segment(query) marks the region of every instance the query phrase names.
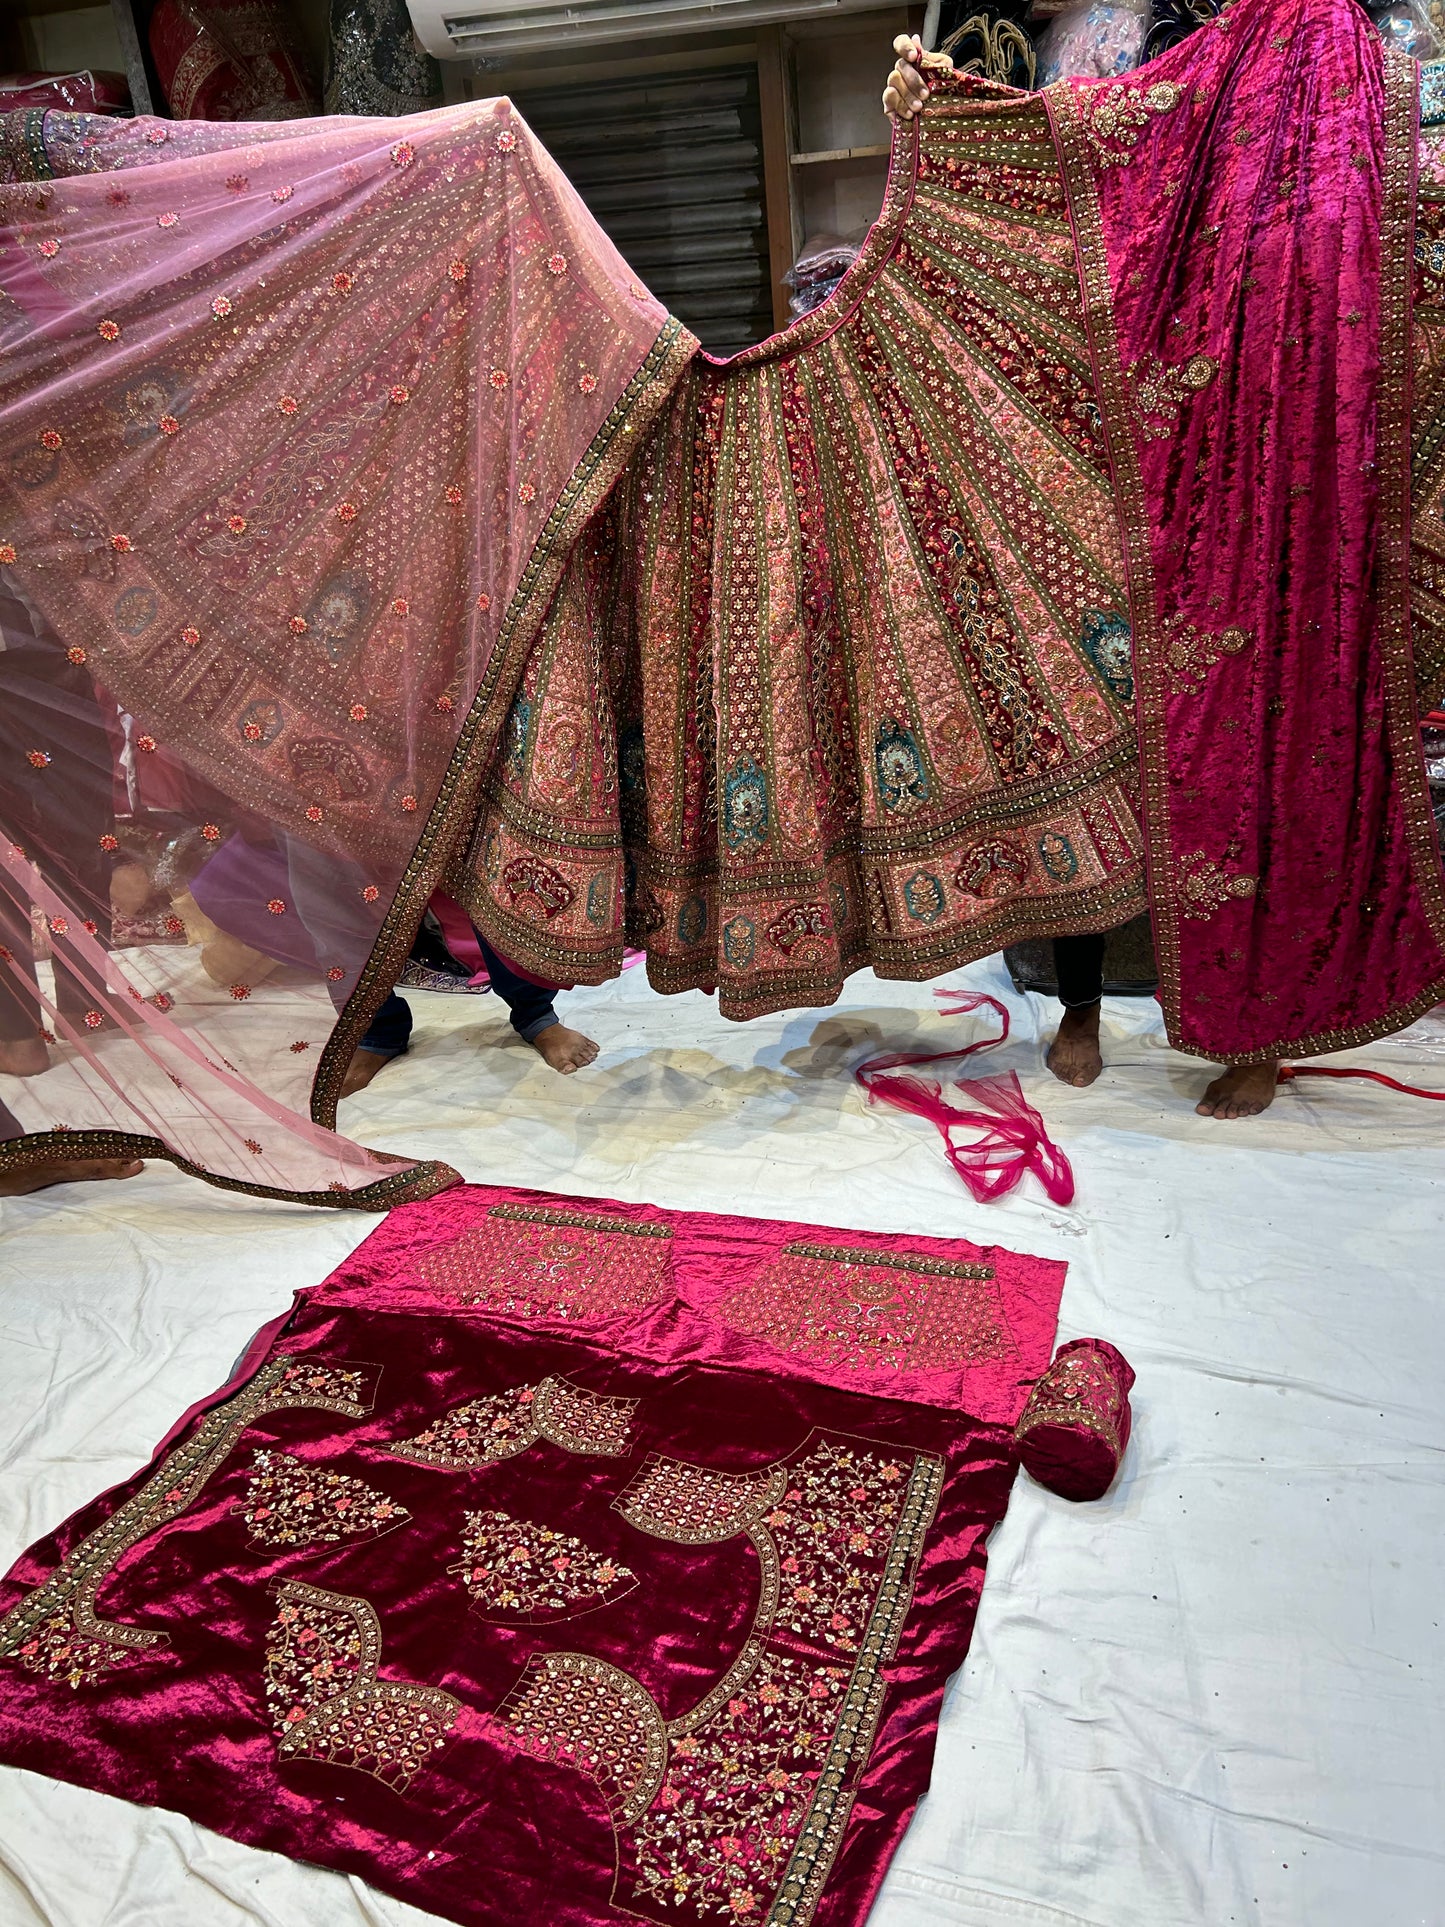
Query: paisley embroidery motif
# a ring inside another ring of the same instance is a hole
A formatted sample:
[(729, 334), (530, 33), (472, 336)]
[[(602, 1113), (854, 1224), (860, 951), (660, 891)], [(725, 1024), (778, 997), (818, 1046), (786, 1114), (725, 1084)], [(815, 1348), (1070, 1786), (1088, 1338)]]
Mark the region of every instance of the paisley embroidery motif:
[(1177, 83), (1157, 82), (1145, 88), (1111, 82), (1093, 91), (1091, 104), (1084, 108), (1083, 125), (1099, 162), (1104, 166), (1128, 163), (1150, 118), (1173, 111), (1184, 97), (1185, 89)]
[(484, 1616), (502, 1621), (533, 1623), (589, 1611), (627, 1595), (638, 1586), (635, 1573), (621, 1561), (598, 1553), (580, 1539), (496, 1509), (468, 1514), (462, 1561), (446, 1569), (460, 1577)]
[(440, 1747), (462, 1708), (453, 1696), (438, 1688), (381, 1680), (376, 1676), (382, 1649), (380, 1624), (369, 1601), (290, 1581), (278, 1589), (279, 1609), (267, 1636), (265, 1691), (282, 1761), (297, 1758), (357, 1768), (402, 1793)]
[(370, 1534), (377, 1536), (405, 1523), (411, 1516), (408, 1509), (360, 1479), (326, 1466), (311, 1465), (281, 1450), (260, 1449), (254, 1455), (254, 1469), (243, 1500), (237, 1506), (256, 1542), (273, 1547), (297, 1547), (340, 1543)]
[(1240, 655), (1253, 641), (1253, 632), (1230, 626), (1217, 634), (1202, 633), (1179, 612), (1161, 623), (1162, 656), (1165, 668), (1180, 690), (1193, 695), (1205, 686), (1208, 670), (1226, 658)]
[(29, 1671), (76, 1688), (93, 1682), (129, 1657), (169, 1645), (167, 1633), (101, 1620), (94, 1607), (98, 1591), (123, 1557), (153, 1531), (187, 1510), (251, 1424), (272, 1411), (310, 1407), (360, 1419), (371, 1409), (378, 1368), (318, 1365), (283, 1354), (270, 1361), (236, 1396), (207, 1415), (190, 1438), (169, 1455), (149, 1481), (68, 1555), (56, 1572), (0, 1618), (0, 1657), (10, 1658)]
[(874, 756), (879, 798), (884, 808), (891, 813), (906, 812), (927, 801), (930, 793), (928, 778), (917, 743), (911, 731), (902, 722), (886, 718), (878, 727)]
[(563, 1319), (594, 1319), (634, 1310), (667, 1296), (671, 1289), (671, 1231), (665, 1225), (592, 1213), (512, 1205), (494, 1205), (483, 1222), (462, 1232), (451, 1244), (426, 1254), (417, 1267), (420, 1277), (440, 1295), (453, 1301), (523, 1316), (547, 1315)]
[(620, 1456), (627, 1452), (630, 1423), (638, 1401), (596, 1395), (563, 1379), (549, 1378), (534, 1386), (523, 1386), (461, 1404), (411, 1438), (389, 1444), (386, 1449), (402, 1458), (447, 1469), (465, 1469), (495, 1464), (522, 1452), (543, 1438), (567, 1451), (583, 1455)]
[(1132, 386), (1134, 406), (1141, 433), (1147, 439), (1169, 439), (1178, 424), (1181, 410), (1192, 398), (1210, 385), (1218, 373), (1217, 360), (1199, 352), (1178, 365), (1166, 365), (1151, 354), (1128, 366), (1126, 377)]
[(1259, 878), (1245, 873), (1230, 874), (1201, 850), (1181, 858), (1179, 873), (1180, 879), (1181, 907), (1185, 916), (1195, 920), (1207, 920), (1229, 901), (1249, 899), (1255, 895)]

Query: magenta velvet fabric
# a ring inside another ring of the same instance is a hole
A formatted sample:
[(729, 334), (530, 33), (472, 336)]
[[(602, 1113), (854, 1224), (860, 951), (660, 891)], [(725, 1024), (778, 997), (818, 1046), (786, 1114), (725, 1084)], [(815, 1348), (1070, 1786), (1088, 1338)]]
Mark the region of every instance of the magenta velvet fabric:
[(1170, 1040), (1190, 1051), (1237, 1061), (1344, 1047), (1406, 1023), (1443, 993), (1445, 903), (1413, 713), (1407, 612), (1409, 304), (1418, 69), (1384, 47), (1355, 0), (1239, 0), (1174, 51), (1119, 81), (1068, 84), (1047, 94), (1066, 165), (1128, 555), (1152, 903)]
[(1102, 1497), (1117, 1475), (1132, 1429), (1131, 1393), (1136, 1375), (1122, 1353), (1106, 1341), (1089, 1338), (1066, 1343), (1032, 1391), (1015, 1431), (1022, 1464), (1036, 1481), (1069, 1500), (1086, 1501)]
[(20, 1559), (0, 1594), (0, 1759), (136, 1800), (170, 1807), (235, 1838), (348, 1872), (456, 1922), (585, 1927), (618, 1920), (861, 1923), (928, 1774), (944, 1682), (965, 1656), (984, 1575), (984, 1541), (1005, 1510), (1016, 1461), (1012, 1427), (1050, 1350), (1063, 1267), (962, 1245), (470, 1187), (397, 1212), (335, 1275), (262, 1336), (231, 1385), (177, 1426), (149, 1470), (97, 1501)]

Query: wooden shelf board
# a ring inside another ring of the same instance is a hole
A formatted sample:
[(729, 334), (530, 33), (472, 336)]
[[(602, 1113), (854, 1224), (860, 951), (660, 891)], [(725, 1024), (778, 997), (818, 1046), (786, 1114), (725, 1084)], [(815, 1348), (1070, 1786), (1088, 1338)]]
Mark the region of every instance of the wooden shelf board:
[(883, 143), (792, 154), (790, 158), (791, 165), (799, 166), (888, 157), (891, 150), (889, 143)]

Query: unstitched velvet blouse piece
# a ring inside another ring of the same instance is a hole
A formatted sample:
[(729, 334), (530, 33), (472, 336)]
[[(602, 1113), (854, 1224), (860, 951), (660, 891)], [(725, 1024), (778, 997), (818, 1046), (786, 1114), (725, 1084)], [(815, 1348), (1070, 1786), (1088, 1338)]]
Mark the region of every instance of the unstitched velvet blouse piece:
[(588, 1927), (616, 1921), (861, 1924), (929, 1771), (943, 1686), (965, 1656), (984, 1575), (984, 1541), (1005, 1510), (1016, 1461), (1012, 1429), (1050, 1350), (1064, 1267), (964, 1245), (471, 1187), (398, 1212), (341, 1269), (260, 1337), (230, 1386), (177, 1426), (148, 1470), (93, 1504), (20, 1559), (0, 1595), (0, 1759), (188, 1815), (235, 1838), (344, 1871), (459, 1923)]

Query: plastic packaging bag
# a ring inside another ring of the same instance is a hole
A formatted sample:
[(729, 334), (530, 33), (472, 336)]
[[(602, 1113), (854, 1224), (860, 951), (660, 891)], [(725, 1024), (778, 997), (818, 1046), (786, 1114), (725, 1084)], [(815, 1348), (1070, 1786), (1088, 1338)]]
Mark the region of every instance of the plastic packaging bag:
[(1387, 43), (1417, 60), (1426, 61), (1438, 58), (1445, 50), (1445, 24), (1440, 6), (1427, 4), (1427, 0), (1396, 0), (1395, 4), (1372, 10), (1376, 26)]
[(866, 228), (850, 235), (822, 232), (810, 237), (805, 243), (793, 265), (782, 280), (795, 291), (788, 304), (795, 317), (806, 314), (822, 304), (832, 293), (859, 252)]
[(1138, 64), (1149, 24), (1148, 0), (1085, 0), (1057, 16), (1039, 37), (1037, 84), (1042, 87), (1070, 77), (1111, 78), (1130, 70)]

